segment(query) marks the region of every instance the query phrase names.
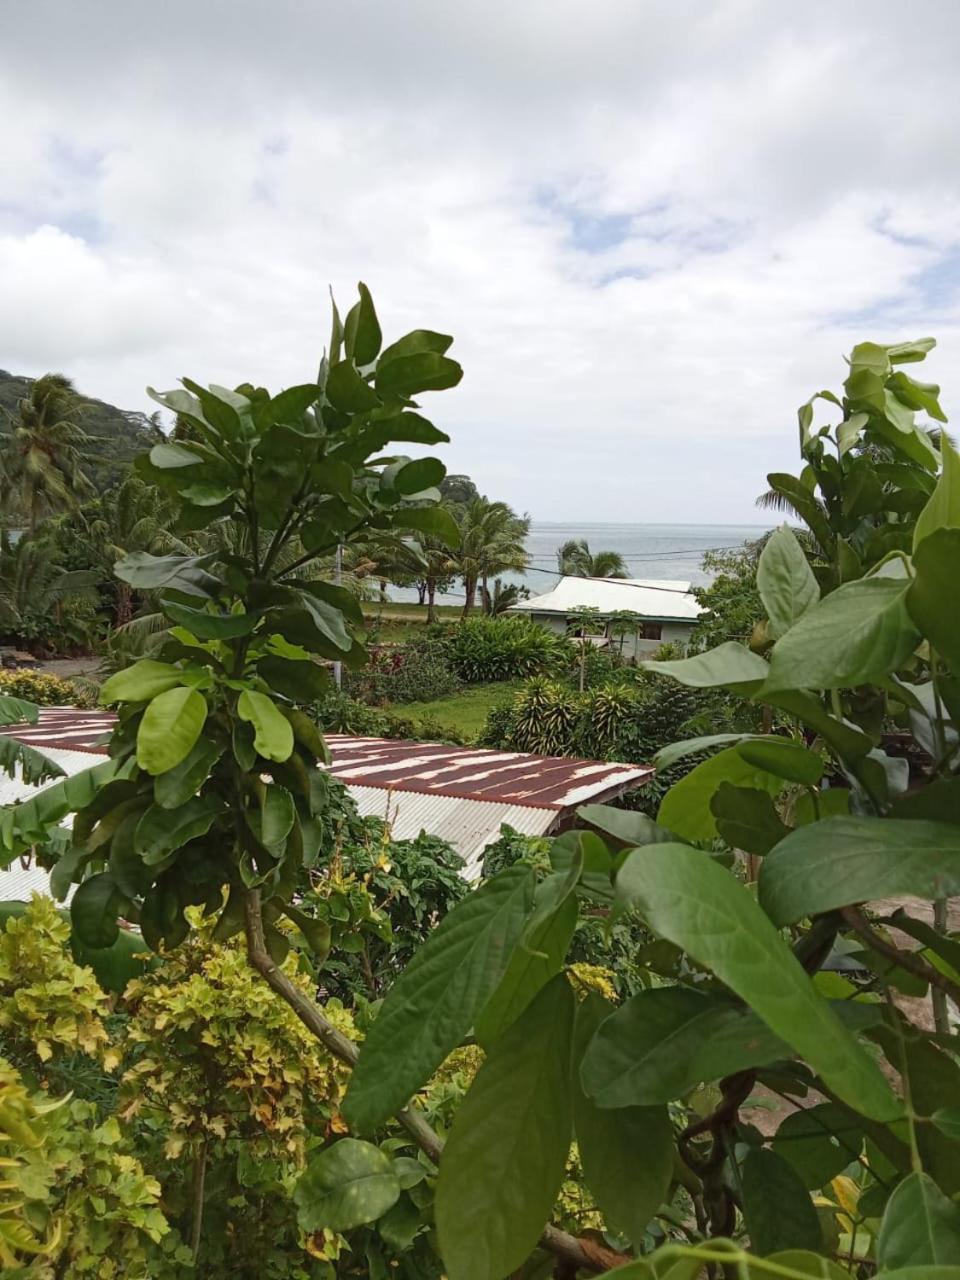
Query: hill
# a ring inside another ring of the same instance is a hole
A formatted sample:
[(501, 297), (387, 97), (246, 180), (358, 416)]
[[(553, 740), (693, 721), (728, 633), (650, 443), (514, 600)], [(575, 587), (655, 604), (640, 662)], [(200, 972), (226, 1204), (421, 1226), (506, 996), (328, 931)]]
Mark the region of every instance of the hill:
[[(82, 395), (78, 397), (84, 409), (82, 424), (91, 441), (89, 448), (91, 460), (86, 470), (97, 489), (101, 492), (118, 482), (134, 457), (157, 441), (161, 435), (159, 427), (143, 412), (124, 410), (106, 402)], [(16, 414), (18, 401), (27, 394), (33, 379), (16, 375), (0, 369), (0, 420), (6, 420), (8, 414)]]

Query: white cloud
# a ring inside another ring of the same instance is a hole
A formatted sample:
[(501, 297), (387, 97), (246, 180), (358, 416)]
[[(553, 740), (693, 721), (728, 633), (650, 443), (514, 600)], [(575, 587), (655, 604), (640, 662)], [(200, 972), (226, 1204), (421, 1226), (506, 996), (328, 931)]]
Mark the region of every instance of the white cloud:
[(950, 163), (960, 135), (955, 57), (960, 10), (935, 0), (862, 6), (813, 3), (796, 12), (750, 0), (723, 3), (542, 0), (300, 5), (293, 0), (171, 0), (164, 6), (36, 0), (8, 28), (0, 54), (0, 366), (34, 374), (54, 367), (76, 375), (84, 390), (130, 407), (147, 407), (144, 384), (171, 385), (182, 373), (220, 383), (249, 378), (276, 387), (311, 377), (327, 327), (327, 282), (346, 305), (358, 277), (372, 285), (388, 335), (420, 323), (452, 332), (467, 375), (461, 387), (427, 403), (454, 437), (446, 458), (489, 490), (546, 519), (748, 520), (765, 472), (793, 465), (795, 405), (842, 376), (841, 353), (862, 336), (896, 339), (935, 329), (944, 342), (931, 377), (960, 351), (959, 181)]

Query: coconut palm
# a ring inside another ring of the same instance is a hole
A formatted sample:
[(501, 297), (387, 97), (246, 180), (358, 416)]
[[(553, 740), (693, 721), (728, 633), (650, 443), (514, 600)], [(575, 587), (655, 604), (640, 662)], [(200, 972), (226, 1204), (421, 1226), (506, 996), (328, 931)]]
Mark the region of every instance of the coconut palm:
[(475, 604), (478, 585), (481, 589), (483, 602), (489, 602), (488, 580), (493, 576), (510, 570), (522, 572), (528, 564), (524, 544), (531, 523), (528, 516), (519, 516), (505, 503), (480, 497), (454, 509), (460, 532), (460, 546), (451, 552), (451, 565), (454, 572), (463, 579), (465, 602), (461, 617), (467, 618)]
[[(36, 637), (51, 624), (73, 642), (82, 643), (89, 638), (85, 635), (65, 635), (63, 607), (68, 601), (80, 599), (95, 607), (99, 601), (96, 587), (98, 575), (94, 570), (66, 570), (57, 564), (53, 545), (46, 538), (27, 535), (13, 542), (5, 531), (0, 538), (0, 631), (21, 640), (29, 640)], [(41, 625), (41, 631), (36, 630), (38, 621)]]
[(191, 553), (192, 549), (169, 531), (176, 512), (175, 505), (135, 474), (130, 474), (120, 485), (104, 494), (86, 520), (90, 540), (105, 571), (105, 577), (116, 589), (115, 624), (123, 627), (133, 616), (134, 591), (130, 586), (114, 577), (113, 565), (125, 555), (134, 552), (147, 552), (152, 554)]
[(6, 509), (15, 502), (25, 517), (30, 531), (34, 532), (44, 517), (77, 506), (82, 497), (93, 492), (93, 487), (83, 468), (87, 458), (86, 447), (91, 440), (79, 424), (83, 408), (71, 381), (61, 374), (51, 373), (35, 380), (28, 394), (19, 401), (16, 412), (8, 415), (9, 421), (0, 441), (0, 494)]
[(621, 553), (611, 550), (601, 550), (592, 554), (586, 539), (570, 539), (557, 548), (558, 571), (563, 576), (571, 576), (605, 578), (624, 578), (628, 577), (626, 564)]

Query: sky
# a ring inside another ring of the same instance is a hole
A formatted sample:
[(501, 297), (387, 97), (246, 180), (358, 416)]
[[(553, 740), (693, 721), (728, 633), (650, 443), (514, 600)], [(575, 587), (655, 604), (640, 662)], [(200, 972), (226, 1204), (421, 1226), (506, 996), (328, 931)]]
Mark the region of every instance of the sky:
[(387, 341), (416, 326), (450, 332), (465, 375), (458, 389), (422, 397), (423, 411), (452, 436), (440, 453), (450, 470), (472, 474), (480, 489), (542, 520), (765, 523), (753, 504), (768, 471), (796, 469), (796, 407), (821, 387), (839, 388), (852, 344), (936, 335), (940, 347), (914, 374), (945, 384), (944, 407), (960, 412), (960, 12), (955, 0), (813, 0), (793, 6), (761, 0), (351, 0), (163, 0), (33, 0), (8, 12), (0, 45), (0, 368), (24, 375), (63, 370), (89, 395), (150, 412), (147, 384), (169, 390), (181, 376), (228, 385), (247, 380), (274, 389), (312, 379), (329, 329), (328, 286), (346, 310), (361, 279), (371, 287)]

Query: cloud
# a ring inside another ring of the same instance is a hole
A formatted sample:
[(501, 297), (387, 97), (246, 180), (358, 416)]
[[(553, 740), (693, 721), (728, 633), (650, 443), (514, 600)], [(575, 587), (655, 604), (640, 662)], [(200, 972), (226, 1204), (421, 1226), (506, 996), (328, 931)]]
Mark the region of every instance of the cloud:
[(542, 519), (749, 521), (766, 472), (794, 465), (796, 404), (842, 378), (841, 353), (862, 337), (894, 340), (934, 330), (943, 342), (930, 377), (960, 351), (960, 182), (949, 163), (960, 138), (955, 55), (960, 9), (929, 0), (911, 6), (811, 4), (796, 12), (750, 0), (575, 4), (568, 0), (316, 4), (173, 0), (151, 10), (113, 0), (33, 0), (0, 46), (0, 281), (0, 366), (32, 374), (56, 367), (76, 376), (84, 390), (130, 407), (148, 407), (144, 385), (171, 385), (184, 374), (219, 383), (251, 379), (276, 388), (311, 377), (327, 330), (327, 282), (346, 305), (359, 277), (371, 284), (388, 336), (421, 323), (453, 333), (466, 374), (460, 389), (424, 401), (453, 436), (447, 464)]

